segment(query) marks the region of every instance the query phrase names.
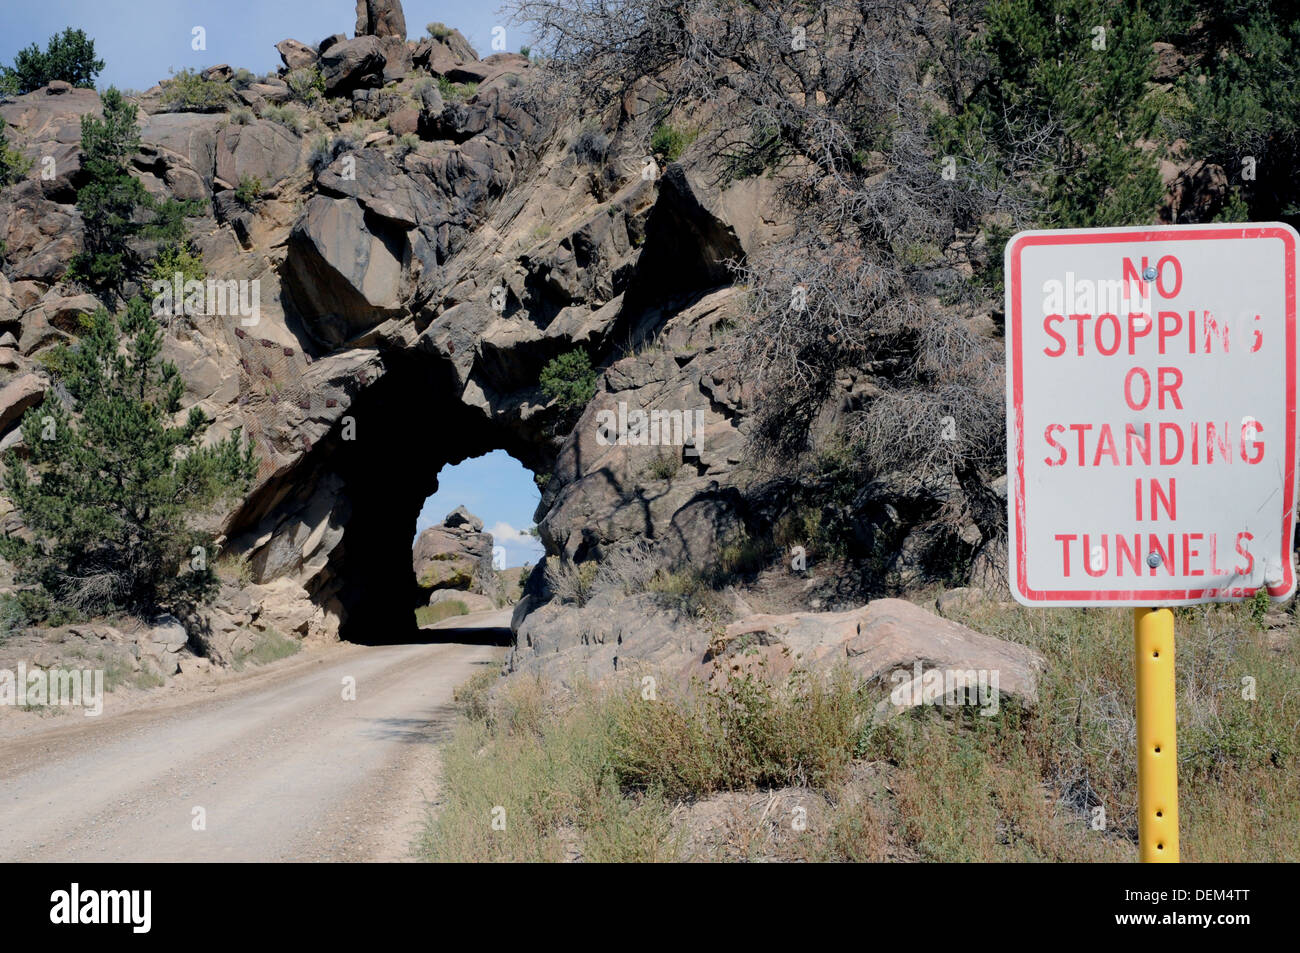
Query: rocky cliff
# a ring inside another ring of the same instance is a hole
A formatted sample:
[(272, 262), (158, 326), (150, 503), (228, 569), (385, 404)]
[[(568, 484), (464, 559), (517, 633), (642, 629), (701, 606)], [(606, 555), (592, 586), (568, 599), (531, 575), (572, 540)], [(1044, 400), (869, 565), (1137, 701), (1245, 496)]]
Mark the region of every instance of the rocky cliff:
[[(719, 158), (702, 149), (646, 155), (647, 126), (657, 94), (650, 79), (609, 112), (568, 116), (548, 107), (546, 71), (519, 54), (478, 55), (458, 32), (407, 41), (400, 3), (358, 0), (356, 36), (278, 43), (284, 66), (277, 75), (244, 78), (222, 65), (203, 74), (226, 98), (217, 111), (177, 110), (167, 82), (138, 96), (142, 145), (133, 169), (151, 193), (203, 200), (206, 212), (189, 224), (209, 280), (230, 287), (224, 312), (176, 314), (167, 327), (166, 354), (185, 374), (187, 404), (215, 418), (214, 438), (242, 427), (261, 459), (256, 483), (242, 503), (213, 522), (225, 554), (245, 566), (207, 628), (234, 633), (245, 619), (276, 612), (294, 634), (319, 638), (400, 639), (410, 634), (421, 587), (409, 551), (414, 520), (443, 466), (503, 448), (538, 475), (543, 494), (536, 518), (551, 566), (578, 566), (649, 542), (665, 565), (703, 566), (774, 522), (773, 475), (746, 462), (753, 385), (726, 348), (729, 330), (746, 320), (746, 292), (734, 279), (737, 264), (796, 228), (774, 200), (771, 178), (721, 175)], [(61, 277), (79, 245), (80, 117), (101, 108), (97, 94), (58, 84), (0, 103), (14, 146), (37, 162), (28, 178), (0, 193), (0, 239), (7, 243), (0, 287), (0, 447), (20, 442), (15, 420), (50, 390), (41, 355), (78, 335), (79, 319), (100, 303)], [(595, 396), (574, 415), (543, 395), (538, 378), (547, 361), (580, 347), (599, 370)], [(883, 510), (903, 561), (921, 549), (909, 511)], [(555, 594), (540, 565), (515, 616), (517, 627)], [(871, 380), (852, 374), (835, 383), (828, 413), (871, 394)], [(317, 71), (324, 93), (302, 95), (300, 72)], [(984, 540), (972, 524), (966, 544), (973, 553)]]

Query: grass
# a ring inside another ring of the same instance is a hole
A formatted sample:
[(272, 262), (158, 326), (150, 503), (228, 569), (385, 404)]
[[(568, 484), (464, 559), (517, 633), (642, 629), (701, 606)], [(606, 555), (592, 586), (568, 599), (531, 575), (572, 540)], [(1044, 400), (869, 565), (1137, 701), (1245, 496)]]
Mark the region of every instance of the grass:
[(452, 82), (444, 76), (440, 76), (437, 81), (440, 94), (446, 102), (465, 102), (477, 94), (478, 84), (473, 82), (465, 83)]
[(241, 587), (246, 587), (253, 584), (253, 568), (249, 562), (247, 554), (221, 554), (214, 563), (214, 570), (220, 580), (227, 583)]
[(659, 453), (649, 461), (644, 469), (643, 473), (651, 479), (658, 480), (670, 480), (681, 468), (682, 464), (675, 454), (669, 453)]
[(145, 690), (160, 687), (166, 683), (166, 679), (150, 666), (142, 664), (139, 670), (135, 670), (122, 658), (109, 655), (101, 650), (96, 653), (96, 661), (104, 668), (104, 692), (112, 692), (123, 686), (141, 690)]
[[(540, 681), (517, 675), (488, 696), (495, 679), (484, 677), (456, 695), (463, 715), (445, 753), (444, 805), (430, 821), (421, 844), (426, 858), (440, 860), (685, 859), (720, 856), (757, 859), (999, 861), (1133, 861), (1137, 851), (1131, 623), (1128, 611), (1088, 609), (1029, 610), (990, 603), (966, 609), (961, 619), (981, 632), (1033, 646), (1047, 658), (1038, 707), (1027, 711), (1005, 699), (995, 717), (980, 717), (968, 709), (922, 709), (873, 725), (874, 702), (885, 692), (857, 684), (845, 674), (796, 674), (776, 684), (758, 668), (717, 688), (659, 689), (649, 701), (636, 681), (560, 694)], [(1270, 631), (1260, 608), (1247, 605), (1177, 609), (1181, 844), (1184, 861), (1300, 860), (1300, 641), (1294, 619)], [(808, 805), (808, 828), (797, 834), (759, 812), (792, 801)], [(699, 825), (726, 828), (726, 847), (700, 847)], [(505, 829), (491, 825), (496, 807), (504, 809)]]
[(415, 611), (417, 626), (426, 626), (444, 619), (467, 614), (469, 610), (466, 603), (460, 600), (446, 600), (430, 606), (418, 607)]
[(173, 75), (164, 85), (160, 98), (164, 111), (183, 111), (214, 112), (220, 110), (231, 101), (230, 85), (223, 81), (204, 79), (198, 71), (183, 69)]
[(241, 671), (247, 664), (264, 665), (293, 655), (301, 650), (301, 643), (297, 640), (283, 635), (272, 628), (256, 634), (251, 647), (235, 655), (232, 664), (236, 671)]

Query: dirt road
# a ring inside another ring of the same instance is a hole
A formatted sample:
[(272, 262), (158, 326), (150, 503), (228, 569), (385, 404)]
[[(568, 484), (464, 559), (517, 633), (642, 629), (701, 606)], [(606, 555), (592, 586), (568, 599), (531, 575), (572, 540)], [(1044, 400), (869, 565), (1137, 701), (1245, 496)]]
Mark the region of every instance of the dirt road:
[[(99, 719), (65, 715), (36, 731), (0, 742), (0, 861), (389, 861), (410, 859), (410, 844), (419, 832), (438, 777), (438, 743), (453, 722), (452, 689), (474, 674), (500, 662), (504, 649), (478, 642), (510, 622), (508, 610), (446, 620), (435, 635), (455, 642), (372, 647), (341, 645), (291, 658), (231, 681), (200, 688), (116, 715), (111, 694)], [(355, 700), (344, 700), (345, 679), (355, 679)]]

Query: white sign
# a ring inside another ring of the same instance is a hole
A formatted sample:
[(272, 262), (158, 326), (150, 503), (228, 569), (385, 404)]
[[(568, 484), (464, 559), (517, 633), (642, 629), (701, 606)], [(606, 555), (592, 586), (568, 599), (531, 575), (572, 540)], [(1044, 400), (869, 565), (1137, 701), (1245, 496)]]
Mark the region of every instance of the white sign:
[(1295, 588), (1292, 539), (1296, 478), (1296, 231), (1281, 223), (1021, 232), (1005, 250), (1008, 467), (1009, 571), (1012, 593), (1024, 605), (1170, 605), (1243, 600), (1263, 586), (1276, 601), (1288, 598)]

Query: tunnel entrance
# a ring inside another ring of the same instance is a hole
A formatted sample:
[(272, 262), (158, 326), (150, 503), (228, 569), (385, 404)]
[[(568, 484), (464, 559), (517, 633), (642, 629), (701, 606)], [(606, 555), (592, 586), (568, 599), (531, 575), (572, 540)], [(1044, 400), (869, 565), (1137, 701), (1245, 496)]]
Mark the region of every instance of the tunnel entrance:
[[(489, 454), (499, 469), (502, 458), (513, 458), (517, 477), (530, 481), (532, 473), (550, 471), (549, 427), (534, 421), (520, 427), (517, 408), (498, 419), (464, 401), (451, 364), (412, 348), (383, 353), (381, 365), (372, 358), (355, 383), (355, 397), (318, 443), (287, 465), (266, 452), (267, 465), (280, 465), (280, 473), (260, 486), (230, 521), (233, 551), (245, 553), (257, 583), (270, 583), (283, 576), (301, 583), (311, 601), (339, 620), (339, 638), (368, 645), (430, 640), (416, 625), (415, 607), (427, 604), (431, 593), (418, 585), (412, 563), (412, 543), (425, 501), (436, 497), (443, 469)], [(512, 511), (525, 528), (532, 526), (533, 512), (523, 518), (518, 504)], [(441, 521), (461, 500), (432, 515), (432, 522)], [(506, 405), (515, 408), (528, 403), (519, 396)]]
[[(354, 642), (374, 644), (428, 640), (429, 635), (416, 627), (415, 608), (428, 603), (429, 591), (418, 586), (412, 564), (412, 542), (427, 500), (439, 501), (440, 476), (467, 460), (486, 457), (536, 461), (537, 450), (519, 441), (507, 428), (494, 425), (455, 396), (447, 364), (400, 353), (386, 360), (387, 374), (359, 396), (353, 408), (355, 440), (336, 436), (332, 467), (343, 482), (350, 509), (331, 570), (340, 583), (337, 597), (345, 613), (339, 637)], [(463, 501), (457, 500), (431, 520), (436, 523)], [(518, 462), (515, 466), (531, 483), (531, 474)]]

